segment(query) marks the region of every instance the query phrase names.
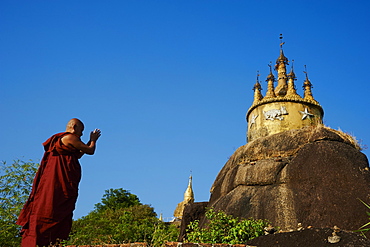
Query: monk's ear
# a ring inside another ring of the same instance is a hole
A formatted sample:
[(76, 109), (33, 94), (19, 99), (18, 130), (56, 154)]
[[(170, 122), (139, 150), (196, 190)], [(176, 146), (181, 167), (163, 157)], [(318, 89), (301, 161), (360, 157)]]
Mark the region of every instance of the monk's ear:
[(74, 131), (76, 131), (78, 123), (77, 125), (77, 123), (73, 123), (72, 127)]

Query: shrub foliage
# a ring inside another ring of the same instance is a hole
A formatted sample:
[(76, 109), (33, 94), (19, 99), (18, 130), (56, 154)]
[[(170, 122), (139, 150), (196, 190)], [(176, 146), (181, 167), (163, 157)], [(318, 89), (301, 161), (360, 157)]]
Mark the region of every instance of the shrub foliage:
[(266, 220), (254, 219), (240, 219), (231, 215), (228, 215), (221, 211), (216, 212), (213, 208), (207, 209), (206, 216), (208, 223), (205, 228), (200, 228), (198, 220), (192, 222), (188, 225), (187, 232), (186, 242), (199, 243), (214, 243), (237, 244), (245, 244), (247, 240), (255, 238), (264, 234), (264, 228), (270, 223)]
[(90, 245), (113, 244), (117, 244), (133, 242), (147, 242), (149, 245), (160, 246), (166, 241), (175, 241), (178, 235), (178, 230), (175, 226), (167, 224), (158, 220), (152, 206), (141, 204), (137, 196), (124, 189), (110, 189), (105, 191), (101, 203), (96, 204), (94, 210), (87, 215), (73, 222), (70, 238), (65, 244), (74, 245)]
[(0, 163), (0, 246), (20, 246), (20, 242), (21, 238), (19, 234), (20, 226), (16, 225), (15, 223), (24, 204), (27, 200), (32, 188), (32, 182), (38, 167), (38, 164), (31, 161), (25, 162), (20, 160), (16, 160), (9, 164), (4, 161)]

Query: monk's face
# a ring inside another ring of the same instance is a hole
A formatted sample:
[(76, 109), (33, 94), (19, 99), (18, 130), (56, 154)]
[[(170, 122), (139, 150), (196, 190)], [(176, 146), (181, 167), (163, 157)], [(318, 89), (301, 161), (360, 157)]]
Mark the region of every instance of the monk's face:
[(77, 123), (75, 126), (74, 131), (75, 129), (75, 134), (81, 137), (83, 134), (84, 129), (84, 125), (81, 123)]

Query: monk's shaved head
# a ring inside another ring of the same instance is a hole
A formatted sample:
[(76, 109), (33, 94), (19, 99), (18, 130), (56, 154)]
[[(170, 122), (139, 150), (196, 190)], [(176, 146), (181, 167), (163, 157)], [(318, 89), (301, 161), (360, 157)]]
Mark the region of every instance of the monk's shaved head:
[(84, 125), (81, 120), (80, 120), (76, 118), (72, 118), (67, 124), (66, 128), (66, 132), (75, 133), (81, 136), (84, 129)]

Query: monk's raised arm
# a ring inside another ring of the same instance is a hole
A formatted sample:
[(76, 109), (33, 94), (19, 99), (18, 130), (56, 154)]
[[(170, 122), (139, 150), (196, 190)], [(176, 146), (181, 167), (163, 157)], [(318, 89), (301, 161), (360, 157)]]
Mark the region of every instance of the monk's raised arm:
[(91, 155), (93, 155), (95, 151), (96, 145), (96, 143), (101, 134), (99, 129), (90, 133), (90, 141), (86, 144), (83, 143), (78, 136), (72, 134), (66, 135), (62, 138), (62, 142), (63, 144), (68, 146), (72, 146), (77, 149), (78, 149), (82, 152)]

